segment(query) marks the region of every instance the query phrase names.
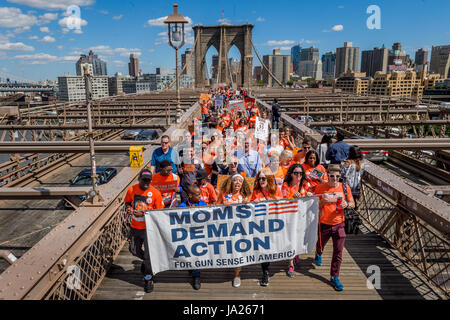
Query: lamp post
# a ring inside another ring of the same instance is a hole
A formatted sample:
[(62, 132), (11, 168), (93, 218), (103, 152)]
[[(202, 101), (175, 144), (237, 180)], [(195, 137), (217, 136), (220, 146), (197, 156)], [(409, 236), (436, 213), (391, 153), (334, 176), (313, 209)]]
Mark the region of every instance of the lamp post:
[(93, 133), (92, 126), (91, 106), (92, 94), (92, 76), (89, 74), (87, 65), (84, 65), (83, 67), (85, 86), (86, 98), (87, 116), (88, 130), (88, 134), (90, 150), (91, 168), (92, 190), (89, 192), (87, 200), (89, 201), (91, 205), (101, 205), (104, 201), (97, 187), (97, 179), (98, 177), (96, 171), (95, 154)]
[(185, 41), (184, 24), (188, 23), (188, 21), (184, 19), (183, 15), (178, 13), (178, 4), (173, 4), (173, 14), (170, 14), (164, 22), (164, 23), (168, 24), (168, 40), (171, 47), (175, 49), (176, 53), (176, 90), (177, 98), (176, 117), (176, 121), (180, 123), (181, 117), (180, 97), (179, 84), (179, 80), (178, 57), (178, 50), (184, 45)]

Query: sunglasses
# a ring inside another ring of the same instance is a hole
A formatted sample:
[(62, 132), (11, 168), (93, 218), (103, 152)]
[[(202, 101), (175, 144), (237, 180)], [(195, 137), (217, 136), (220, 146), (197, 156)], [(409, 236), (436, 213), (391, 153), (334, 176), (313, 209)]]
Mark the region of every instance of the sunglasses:
[(145, 178), (144, 179), (143, 177), (142, 182), (146, 183), (150, 183), (151, 181), (151, 179)]
[(302, 147), (305, 149), (311, 149), (311, 147)]
[(169, 144), (169, 142), (162, 142), (160, 143), (164, 145)]
[(338, 178), (341, 176), (338, 174), (329, 174), (328, 176), (331, 178)]
[(298, 172), (294, 172), (291, 174), (300, 175), (304, 172), (302, 172), (296, 171)]
[(259, 177), (258, 180), (265, 181), (268, 179), (265, 177)]

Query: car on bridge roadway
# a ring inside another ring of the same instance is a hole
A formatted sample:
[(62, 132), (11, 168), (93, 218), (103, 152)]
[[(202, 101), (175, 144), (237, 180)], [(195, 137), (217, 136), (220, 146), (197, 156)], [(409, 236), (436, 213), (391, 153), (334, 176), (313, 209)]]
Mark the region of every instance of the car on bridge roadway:
[(331, 126), (327, 127), (316, 127), (315, 130), (321, 134), (323, 135), (327, 134), (327, 135), (332, 137), (336, 136), (337, 132), (336, 128)]
[[(92, 186), (92, 180), (91, 176), (92, 172), (91, 168), (86, 168), (79, 172), (74, 179), (69, 180), (70, 186), (71, 187)], [(113, 179), (117, 174), (117, 169), (110, 167), (96, 167), (98, 185), (102, 185), (107, 183)], [(64, 201), (64, 207), (71, 210), (72, 206), (66, 201)], [(81, 201), (85, 201), (87, 197), (83, 195), (79, 197)]]
[(124, 135), (122, 137), (123, 140), (134, 140), (135, 138), (139, 133), (143, 131), (143, 129), (127, 129), (124, 131)]
[(144, 130), (139, 133), (139, 134), (135, 136), (134, 140), (139, 141), (149, 141), (154, 140), (159, 138), (159, 135), (157, 131), (155, 130)]
[[(382, 150), (362, 150), (361, 152), (366, 160), (368, 160), (374, 162), (380, 162), (387, 161), (388, 157), (388, 151)], [(356, 139), (354, 140), (361, 139), (376, 139), (370, 136), (364, 137), (366, 136), (352, 136), (354, 137), (350, 137), (350, 139)], [(357, 143), (354, 144), (357, 145)]]

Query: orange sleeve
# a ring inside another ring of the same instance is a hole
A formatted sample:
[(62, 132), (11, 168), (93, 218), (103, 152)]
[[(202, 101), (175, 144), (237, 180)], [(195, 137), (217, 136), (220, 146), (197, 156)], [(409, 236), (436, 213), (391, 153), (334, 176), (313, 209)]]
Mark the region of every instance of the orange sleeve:
[(214, 188), (211, 184), (207, 184), (211, 200), (213, 201), (211, 202), (216, 202), (218, 199), (216, 192)]
[(130, 186), (127, 191), (125, 198), (124, 197), (124, 202), (132, 203), (133, 201), (133, 186)]

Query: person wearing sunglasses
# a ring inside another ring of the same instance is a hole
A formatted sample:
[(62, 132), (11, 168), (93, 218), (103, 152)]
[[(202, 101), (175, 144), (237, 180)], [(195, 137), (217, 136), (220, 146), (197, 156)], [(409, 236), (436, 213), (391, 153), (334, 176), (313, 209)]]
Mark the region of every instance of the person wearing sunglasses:
[(163, 160), (167, 160), (171, 163), (172, 167), (172, 171), (175, 175), (179, 172), (177, 170), (177, 166), (180, 162), (178, 152), (170, 146), (170, 137), (164, 134), (161, 138), (161, 147), (155, 149), (152, 154), (151, 165), (150, 169), (153, 174), (158, 172), (161, 170), (160, 165)]
[[(289, 169), (284, 180), (282, 187), (282, 193), (284, 198), (290, 199), (294, 199), (306, 196), (313, 196), (313, 193), (311, 192), (309, 183), (307, 181), (303, 167), (299, 164), (293, 164)], [(295, 258), (289, 261), (288, 269), (287, 274), (290, 277), (294, 277), (294, 260), (297, 265), (301, 262), (300, 261), (298, 256), (295, 256)]]
[(153, 275), (150, 261), (144, 214), (146, 214), (150, 211), (156, 209), (163, 209), (164, 205), (161, 193), (151, 185), (152, 177), (152, 172), (147, 169), (143, 169), (139, 175), (139, 183), (128, 188), (124, 201), (126, 211), (131, 217), (129, 251), (135, 256), (143, 260), (141, 267), (141, 271), (144, 275), (144, 291), (148, 293), (152, 292), (154, 287), (153, 282)]
[[(278, 200), (283, 198), (283, 195), (275, 182), (275, 178), (273, 174), (270, 169), (264, 168), (258, 172), (255, 180), (253, 192), (251, 198), (251, 202), (255, 202), (273, 200)], [(263, 275), (259, 285), (263, 286), (268, 286), (269, 282), (269, 261), (261, 264)]]
[(333, 253), (330, 272), (331, 279), (330, 280), (333, 286), (336, 291), (342, 291), (344, 287), (339, 279), (340, 266), (342, 262), (342, 254), (346, 238), (344, 208), (354, 208), (355, 204), (350, 187), (346, 184), (347, 194), (345, 198), (342, 182), (339, 182), (341, 171), (340, 165), (334, 164), (328, 165), (328, 182), (318, 185), (315, 190), (315, 194), (319, 196), (319, 232), (314, 263), (318, 266), (322, 266), (322, 254), (326, 244), (331, 236), (333, 243)]
[(309, 138), (305, 138), (302, 143), (302, 150), (297, 152), (294, 156), (294, 162), (300, 164), (304, 163), (305, 161), (306, 154), (311, 150), (312, 150), (312, 146), (311, 141)]

